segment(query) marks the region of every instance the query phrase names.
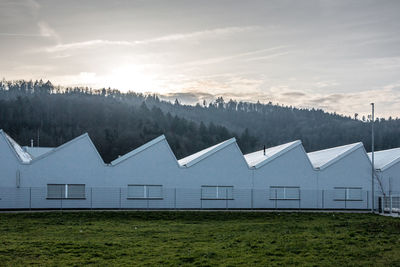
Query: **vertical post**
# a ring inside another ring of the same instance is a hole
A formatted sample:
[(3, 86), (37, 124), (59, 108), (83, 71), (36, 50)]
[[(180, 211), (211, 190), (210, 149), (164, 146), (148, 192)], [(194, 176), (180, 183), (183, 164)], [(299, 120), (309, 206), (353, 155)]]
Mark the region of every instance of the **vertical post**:
[(121, 202), (122, 194), (122, 190), (120, 186), (119, 191), (119, 208), (120, 210), (122, 206)]
[(255, 189), (251, 188), (251, 209), (255, 208), (254, 207), (254, 194), (253, 190)]
[(93, 190), (92, 191), (93, 187), (91, 187), (90, 190), (90, 208), (92, 211), (93, 207), (92, 202), (93, 204), (92, 200)]
[(149, 208), (149, 194), (148, 187), (147, 185), (145, 191), (146, 189), (146, 197), (147, 207), (147, 211)]
[(174, 209), (176, 209), (176, 196), (177, 190), (175, 186), (174, 191)]
[(371, 103), (372, 108), (371, 125), (371, 154), (372, 168), (372, 172), (371, 174), (372, 178), (372, 182), (371, 186), (372, 190), (372, 200), (371, 211), (373, 214), (374, 210), (375, 199), (374, 192), (374, 174), (375, 170), (374, 165), (374, 103)]
[(298, 208), (300, 211), (301, 207), (301, 189), (299, 189), (299, 197)]
[(202, 199), (203, 201), (202, 196), (202, 186), (200, 189), (200, 209), (204, 208), (202, 206)]
[(322, 191), (322, 209), (324, 209), (324, 204), (325, 196), (324, 198), (325, 193), (324, 192), (324, 188)]
[(31, 186), (29, 189), (29, 210), (33, 209), (32, 208), (32, 197)]
[(228, 209), (228, 188), (226, 188), (226, 209)]
[(391, 194), (389, 195), (390, 201), (389, 199), (390, 203), (390, 209), (389, 213), (392, 214), (392, 207), (393, 209), (392, 204), (392, 195)]

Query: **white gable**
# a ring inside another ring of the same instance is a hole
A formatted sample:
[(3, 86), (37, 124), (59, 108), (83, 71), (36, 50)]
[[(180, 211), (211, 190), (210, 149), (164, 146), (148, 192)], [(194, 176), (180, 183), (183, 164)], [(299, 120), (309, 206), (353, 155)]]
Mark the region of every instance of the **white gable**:
[(7, 142), (9, 143), (11, 147), (15, 152), (17, 156), (22, 163), (30, 163), (30, 162), (32, 159), (31, 155), (23, 150), (21, 146), (14, 140), (12, 138), (2, 131), (2, 132), (6, 138)]
[[(384, 150), (380, 151), (376, 151), (374, 154), (374, 165), (376, 169), (378, 169), (382, 170), (387, 168), (391, 166), (397, 162), (400, 161), (400, 148), (396, 148), (392, 149)], [(372, 158), (372, 154), (368, 152), (368, 155), (370, 159)]]
[(236, 142), (236, 138), (232, 138), (230, 139), (225, 141), (218, 144), (205, 149), (184, 158), (178, 161), (179, 165), (188, 167), (195, 164), (196, 163), (209, 156), (218, 151), (231, 144)]
[(111, 165), (116, 165), (136, 155), (154, 145), (166, 139), (164, 135), (162, 135), (158, 137), (139, 147), (124, 155), (119, 157), (113, 161), (112, 160)]
[(314, 167), (322, 169), (330, 165), (341, 158), (350, 153), (356, 149), (363, 146), (362, 143), (355, 143), (353, 144), (352, 144), (341, 146), (313, 152), (307, 154)]
[(51, 147), (33, 147), (25, 146), (22, 148), (34, 158), (38, 157), (51, 151), (55, 148)]
[(244, 155), (245, 158), (247, 162), (250, 167), (258, 167), (286, 152), (295, 147), (301, 144), (301, 143), (302, 142), (297, 140), (292, 142), (273, 147), (266, 149), (264, 154), (264, 150), (262, 150), (251, 153)]

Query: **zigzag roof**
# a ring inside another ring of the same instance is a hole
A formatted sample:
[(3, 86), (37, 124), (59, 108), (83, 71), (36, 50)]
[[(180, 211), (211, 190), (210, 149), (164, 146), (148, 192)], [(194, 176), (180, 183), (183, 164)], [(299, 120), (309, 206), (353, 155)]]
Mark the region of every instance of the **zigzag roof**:
[(135, 155), (136, 155), (150, 147), (166, 139), (164, 135), (162, 135), (158, 137), (133, 150), (129, 152), (124, 155), (119, 157), (111, 162), (111, 165), (116, 165), (122, 162)]
[(178, 161), (179, 165), (182, 166), (189, 167), (212, 155), (213, 154), (236, 142), (236, 138), (232, 138), (230, 139), (225, 141), (218, 144), (202, 150), (196, 153), (179, 160)]
[(30, 163), (32, 160), (32, 158), (30, 154), (24, 151), (20, 145), (7, 134), (1, 129), (0, 130), (0, 136), (1, 134), (10, 147), (12, 151), (14, 151), (15, 154), (20, 162), (26, 164)]
[(22, 147), (25, 152), (29, 153), (32, 157), (33, 158), (40, 156), (54, 149), (53, 147), (35, 147), (26, 146)]
[(81, 135), (59, 146), (52, 149), (45, 153), (40, 155), (41, 156), (36, 157), (31, 160), (31, 163), (33, 163), (49, 156), (73, 144), (79, 140), (83, 139), (87, 139), (89, 143), (90, 144), (101, 162), (104, 164), (104, 162), (98, 151), (94, 145), (88, 134), (89, 133), (85, 133)]
[(287, 152), (300, 145), (301, 145), (301, 141), (297, 140), (292, 142), (291, 142), (266, 149), (264, 155), (264, 150), (262, 150), (254, 152), (244, 155), (244, 157), (250, 167), (259, 168), (263, 166), (269, 162)]
[(311, 152), (307, 154), (314, 168), (320, 169), (324, 169), (329, 166), (336, 162), (347, 155), (351, 153), (364, 145), (360, 142), (357, 143), (335, 147), (327, 149)]
[[(379, 151), (374, 152), (374, 165), (376, 170), (384, 171), (400, 161), (400, 148), (395, 148), (391, 149)], [(368, 155), (370, 159), (372, 158), (372, 154), (371, 151)]]

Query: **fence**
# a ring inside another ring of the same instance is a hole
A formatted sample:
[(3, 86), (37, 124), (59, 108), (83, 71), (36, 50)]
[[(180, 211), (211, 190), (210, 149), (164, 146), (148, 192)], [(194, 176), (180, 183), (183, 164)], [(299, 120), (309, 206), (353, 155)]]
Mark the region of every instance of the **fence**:
[(386, 213), (394, 215), (400, 216), (400, 194), (391, 194), (387, 196), (383, 196), (379, 197), (379, 212), (382, 213)]
[[(262, 189), (238, 189), (230, 188), (228, 192), (213, 196), (202, 188), (162, 188), (158, 196), (132, 197), (127, 187), (87, 187), (82, 190), (82, 195), (71, 197), (64, 195), (58, 198), (49, 196), (48, 188), (44, 187), (18, 188), (8, 188), (0, 187), (0, 209), (300, 209), (331, 209), (366, 210), (371, 209), (371, 191), (361, 191), (357, 197), (339, 194), (336, 190), (298, 190), (298, 193), (284, 196), (275, 188)], [(375, 207), (378, 207), (378, 193), (376, 193)], [(400, 200), (392, 198), (392, 204)], [(385, 207), (389, 203), (385, 198)]]

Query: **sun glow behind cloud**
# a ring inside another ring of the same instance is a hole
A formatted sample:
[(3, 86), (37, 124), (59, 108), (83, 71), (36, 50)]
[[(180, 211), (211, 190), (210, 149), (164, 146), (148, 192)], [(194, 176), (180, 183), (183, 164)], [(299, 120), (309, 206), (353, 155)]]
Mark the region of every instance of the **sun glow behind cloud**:
[(93, 88), (109, 88), (121, 90), (122, 92), (132, 91), (144, 93), (150, 93), (152, 92), (161, 94), (165, 92), (158, 81), (157, 76), (153, 73), (149, 73), (142, 67), (135, 65), (124, 65), (112, 69), (108, 72), (100, 75), (94, 72), (80, 72), (78, 75), (65, 77), (61, 77), (55, 81), (68, 86), (89, 86)]
[(48, 79), (63, 86), (87, 86), (97, 89), (107, 87), (124, 91), (150, 92), (161, 94), (172, 100), (176, 97), (191, 104), (219, 96), (240, 100), (269, 102), (306, 107), (314, 107), (349, 115), (368, 113), (370, 101), (375, 101), (379, 116), (400, 116), (400, 56), (399, 51), (400, 37), (400, 1), (369, 1), (366, 5), (364, 0), (340, 1), (317, 1), (306, 4), (301, 1), (249, 1), (231, 0), (229, 6), (222, 1), (189, 1), (185, 2), (157, 0), (147, 1), (122, 0), (117, 3), (104, 0), (67, 1), (1, 0), (0, 6), (0, 74), (7, 79)]

